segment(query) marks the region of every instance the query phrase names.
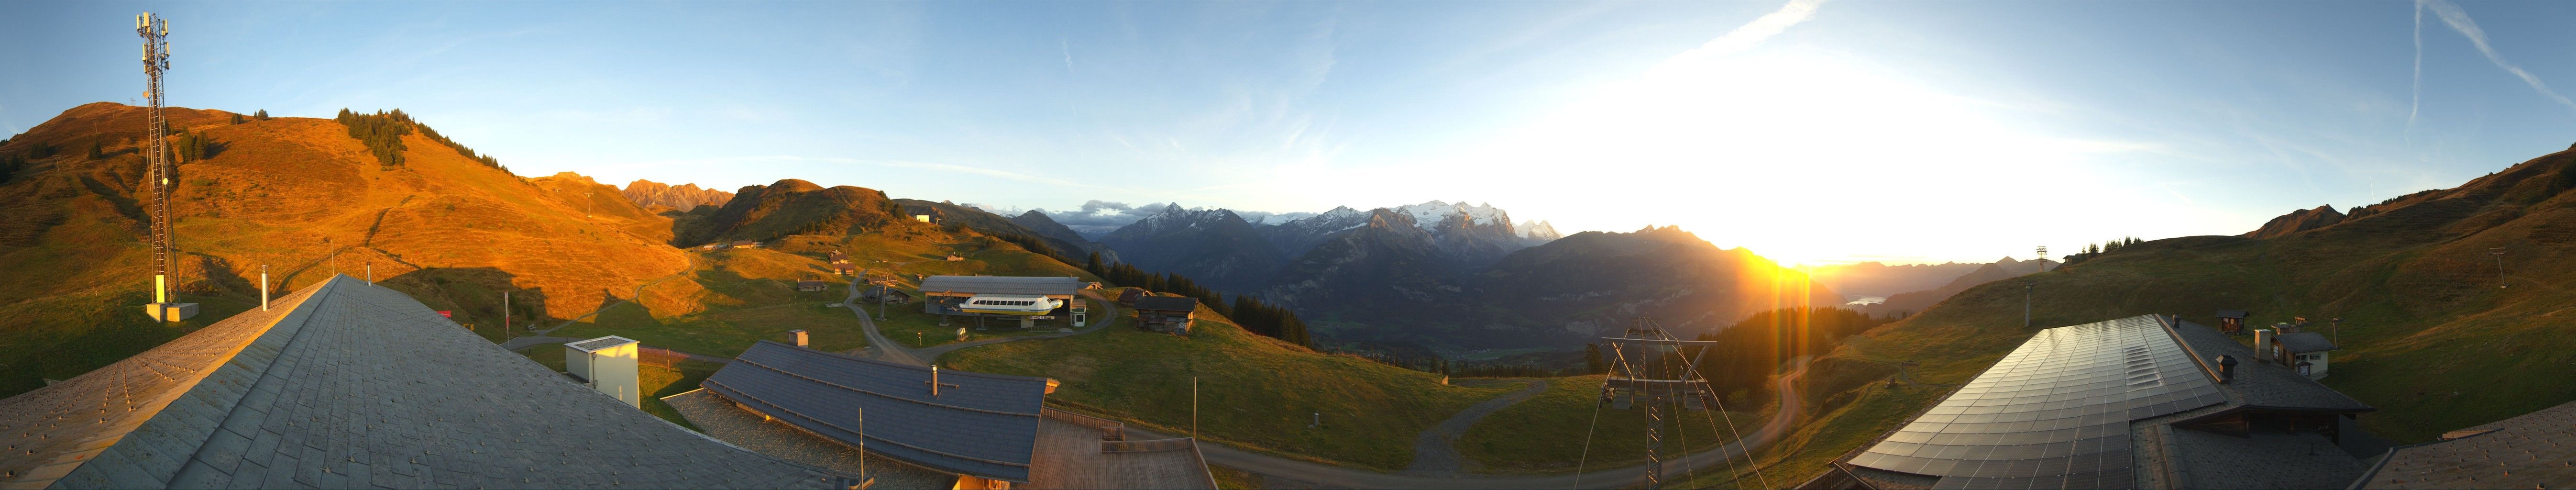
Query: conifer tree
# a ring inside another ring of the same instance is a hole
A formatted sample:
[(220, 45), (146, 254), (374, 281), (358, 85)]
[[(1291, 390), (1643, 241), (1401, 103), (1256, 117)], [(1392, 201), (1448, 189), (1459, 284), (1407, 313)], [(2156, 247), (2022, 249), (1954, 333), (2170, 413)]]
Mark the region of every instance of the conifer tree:
[(253, 115), (254, 119), (266, 121), (270, 119), (270, 117), (264, 109), (261, 109), (256, 111)]
[(1606, 372), (1606, 361), (1597, 343), (1586, 344), (1585, 353), (1586, 374), (1600, 374)]

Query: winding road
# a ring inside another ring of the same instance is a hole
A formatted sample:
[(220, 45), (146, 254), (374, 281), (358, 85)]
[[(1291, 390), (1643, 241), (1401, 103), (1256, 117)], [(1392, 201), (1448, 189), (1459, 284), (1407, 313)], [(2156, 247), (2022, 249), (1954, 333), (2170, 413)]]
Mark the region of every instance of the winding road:
[(1534, 379), (1525, 382), (1525, 389), (1481, 402), (1467, 408), (1420, 434), (1414, 448), (1415, 459), (1404, 472), (1408, 474), (1440, 476), (1455, 475), (1463, 471), (1465, 458), (1455, 447), (1454, 442), (1478, 421), (1506, 407), (1524, 401), (1544, 392), (1551, 383), (1545, 379)]

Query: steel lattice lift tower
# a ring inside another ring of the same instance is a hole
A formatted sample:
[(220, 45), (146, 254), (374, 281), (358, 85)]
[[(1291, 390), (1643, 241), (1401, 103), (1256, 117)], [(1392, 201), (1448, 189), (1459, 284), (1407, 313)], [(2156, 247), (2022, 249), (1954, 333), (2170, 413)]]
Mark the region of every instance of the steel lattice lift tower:
[[(1718, 399), (1708, 380), (1699, 375), (1698, 366), (1708, 348), (1719, 342), (1680, 340), (1672, 336), (1649, 317), (1634, 317), (1623, 337), (1605, 337), (1614, 355), (1614, 370), (1605, 380), (1600, 402), (1614, 405), (1644, 405), (1648, 419), (1648, 444), (1645, 489), (1661, 488), (1664, 457), (1662, 453), (1666, 419), (1678, 415), (1665, 413), (1665, 403), (1674, 403), (1685, 410), (1705, 409), (1714, 405)], [(1681, 347), (1704, 347), (1690, 353)]]
[(151, 213), (149, 225), (154, 277), (153, 303), (145, 306), (147, 313), (156, 320), (176, 322), (194, 316), (198, 310), (196, 303), (180, 303), (175, 291), (176, 281), (171, 275), (176, 259), (171, 243), (173, 232), (171, 225), (169, 191), (174, 165), (169, 154), (167, 121), (164, 112), (163, 72), (169, 69), (168, 32), (166, 20), (148, 12), (134, 18), (136, 31), (143, 39), (142, 60), (148, 80), (147, 99), (147, 146), (142, 150), (148, 166), (147, 183), (150, 187)]

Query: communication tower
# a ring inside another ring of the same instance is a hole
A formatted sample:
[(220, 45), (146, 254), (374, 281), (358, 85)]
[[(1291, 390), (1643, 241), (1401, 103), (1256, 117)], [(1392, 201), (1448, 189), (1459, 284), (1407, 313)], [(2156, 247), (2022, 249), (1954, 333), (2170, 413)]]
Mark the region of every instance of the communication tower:
[(141, 60), (147, 75), (147, 144), (143, 150), (148, 168), (146, 184), (150, 186), (150, 221), (149, 225), (154, 277), (154, 302), (146, 306), (147, 313), (157, 320), (175, 322), (194, 316), (198, 311), (197, 303), (180, 303), (175, 291), (176, 278), (172, 276), (176, 258), (171, 246), (172, 236), (169, 190), (174, 163), (170, 159), (167, 137), (169, 132), (164, 112), (163, 72), (170, 69), (167, 21), (148, 12), (135, 17), (135, 30), (143, 40)]

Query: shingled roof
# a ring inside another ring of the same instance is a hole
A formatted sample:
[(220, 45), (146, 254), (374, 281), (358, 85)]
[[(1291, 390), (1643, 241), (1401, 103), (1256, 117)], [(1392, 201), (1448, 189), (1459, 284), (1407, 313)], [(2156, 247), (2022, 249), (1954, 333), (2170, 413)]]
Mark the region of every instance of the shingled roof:
[(867, 451), (942, 471), (1027, 484), (1040, 425), (1040, 414), (1049, 381), (1043, 378), (938, 370), (939, 395), (930, 394), (933, 368), (859, 358), (762, 340), (701, 384), (707, 390), (809, 431), (853, 446), (866, 442)]
[(2576, 480), (2576, 402), (2570, 402), (2516, 417), (2447, 433), (2440, 442), (2393, 448), (2369, 472), (2353, 484), (2351, 488), (2548, 488)]
[(1196, 298), (1161, 296), (1145, 296), (1134, 301), (1133, 308), (1139, 310), (1191, 312), (1195, 310), (1199, 303)]
[(0, 454), (0, 488), (320, 488), (599, 487), (704, 488), (844, 487), (856, 482), (841, 474), (752, 453), (695, 434), (564, 379), (548, 369), (486, 341), (401, 293), (345, 276), (337, 276), (280, 299), (272, 310), (244, 312), (117, 363), (53, 385), (0, 401), (0, 435), (14, 450)]

